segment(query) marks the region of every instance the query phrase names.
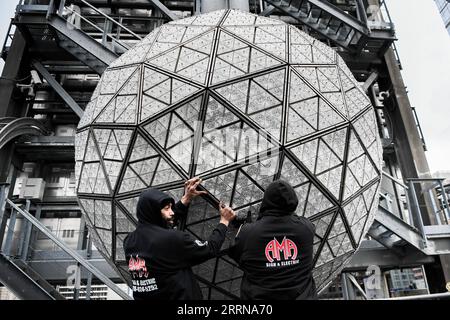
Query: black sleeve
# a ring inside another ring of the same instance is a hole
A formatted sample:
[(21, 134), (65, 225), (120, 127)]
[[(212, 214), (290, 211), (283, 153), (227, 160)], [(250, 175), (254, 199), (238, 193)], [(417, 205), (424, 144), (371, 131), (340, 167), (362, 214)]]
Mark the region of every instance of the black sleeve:
[(185, 205), (180, 201), (178, 201), (173, 208), (174, 214), (175, 214), (175, 218), (174, 223), (176, 224), (181, 220), (185, 219), (187, 215), (189, 207)]
[(239, 264), (240, 264), (240, 262), (243, 251), (245, 244), (245, 242), (249, 227), (249, 225), (245, 224), (243, 225), (242, 225), (235, 238), (235, 242), (234, 243), (228, 250), (228, 255)]
[(217, 256), (224, 241), (227, 229), (227, 226), (221, 223), (219, 223), (213, 231), (207, 241), (203, 241), (196, 239), (188, 233), (183, 232), (181, 236), (179, 249), (182, 267), (188, 267), (192, 266), (197, 265), (209, 259)]

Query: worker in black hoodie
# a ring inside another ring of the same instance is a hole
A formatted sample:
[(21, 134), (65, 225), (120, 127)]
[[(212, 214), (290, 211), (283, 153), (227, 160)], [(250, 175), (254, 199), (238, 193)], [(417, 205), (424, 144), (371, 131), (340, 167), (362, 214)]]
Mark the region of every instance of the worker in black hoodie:
[(132, 282), (133, 296), (135, 300), (145, 300), (149, 299), (162, 300), (197, 300), (202, 299), (202, 294), (198, 283), (190, 267), (217, 256), (224, 241), (229, 222), (235, 218), (235, 214), (232, 209), (221, 204), (220, 209), (220, 222), (215, 228), (207, 241), (202, 241), (194, 238), (188, 233), (171, 228), (180, 217), (186, 216), (190, 201), (195, 197), (207, 192), (196, 190), (202, 180), (198, 178), (194, 178), (185, 182), (185, 194), (179, 202), (175, 203), (174, 199), (165, 193), (155, 189), (148, 189), (141, 194), (138, 202), (136, 211), (138, 222), (136, 230), (128, 235), (124, 241), (124, 249)]
[(244, 275), (241, 285), (241, 298), (246, 300), (261, 299), (316, 299), (317, 295), (314, 280), (312, 274), (314, 225), (306, 218), (294, 214), (298, 204), (298, 199), (294, 189), (287, 182), (279, 180), (271, 183), (265, 191), (261, 205), (258, 220), (253, 223), (243, 225), (235, 240), (235, 244), (229, 250), (230, 257), (234, 259), (244, 271)]

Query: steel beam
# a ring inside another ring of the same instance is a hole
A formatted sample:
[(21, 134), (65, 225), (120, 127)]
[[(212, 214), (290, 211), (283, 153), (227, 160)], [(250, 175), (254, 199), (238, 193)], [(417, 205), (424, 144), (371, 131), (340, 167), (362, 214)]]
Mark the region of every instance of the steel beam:
[(15, 203), (8, 199), (7, 198), (7, 203), (31, 223), (64, 251), (68, 254), (93, 274), (106, 285), (119, 295), (119, 296), (125, 300), (131, 300), (131, 297), (124, 292), (113, 282), (89, 262), (82, 257), (79, 253), (69, 247), (62, 241), (58, 238), (43, 225), (34, 217), (30, 213), (23, 210), (18, 207)]
[(52, 296), (41, 287), (37, 284), (23, 271), (10, 260), (2, 254), (0, 252), (0, 281), (16, 296), (21, 299), (28, 300), (55, 300)]
[(262, 16), (268, 16), (272, 14), (276, 9), (273, 5), (269, 5), (259, 14)]
[(172, 21), (178, 20), (178, 17), (171, 12), (173, 11), (170, 10), (163, 4), (158, 0), (147, 0), (151, 3), (158, 9), (167, 17)]
[(33, 64), (34, 67), (44, 78), (52, 87), (56, 92), (64, 101), (77, 115), (81, 120), (81, 116), (82, 117), (84, 112), (81, 108), (75, 101), (64, 89), (51, 75), (40, 62), (34, 61)]

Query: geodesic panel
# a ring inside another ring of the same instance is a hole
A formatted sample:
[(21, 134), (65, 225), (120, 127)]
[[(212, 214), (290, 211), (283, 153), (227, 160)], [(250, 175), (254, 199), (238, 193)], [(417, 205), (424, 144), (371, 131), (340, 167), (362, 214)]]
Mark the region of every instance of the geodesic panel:
[[(126, 279), (122, 242), (127, 233), (133, 230), (137, 224), (135, 210), (139, 194), (148, 187), (155, 187), (171, 193), (178, 199), (182, 196), (184, 181), (190, 177), (201, 176), (209, 196), (192, 201), (186, 223), (186, 231), (201, 239), (207, 238), (218, 222), (217, 202), (221, 200), (230, 205), (240, 214), (256, 218), (265, 188), (275, 179), (283, 179), (292, 184), (300, 200), (296, 214), (310, 218), (316, 227), (314, 242), (314, 275), (319, 291), (339, 272), (351, 257), (375, 216), (380, 176), (381, 148), (374, 111), (368, 99), (343, 61), (334, 50), (294, 27), (279, 21), (234, 10), (223, 10), (172, 22), (156, 29), (142, 41), (110, 65), (103, 75), (79, 124), (76, 139), (76, 171), (78, 196), (96, 246)], [(208, 282), (202, 289), (208, 298), (232, 298), (238, 295), (242, 272), (227, 256), (208, 261), (193, 270)], [(223, 249), (231, 244), (236, 231), (230, 228)]]

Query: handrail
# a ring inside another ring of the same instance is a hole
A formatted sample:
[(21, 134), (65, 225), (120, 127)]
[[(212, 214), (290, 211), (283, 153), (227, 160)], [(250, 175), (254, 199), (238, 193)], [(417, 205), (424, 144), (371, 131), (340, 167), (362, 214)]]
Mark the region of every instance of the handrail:
[(140, 40), (142, 40), (142, 38), (138, 35), (124, 26), (120, 23), (110, 17), (95, 7), (91, 5), (91, 4), (84, 0), (79, 0), (83, 3), (98, 13), (103, 16), (107, 19), (116, 24), (134, 36)]
[(79, 263), (98, 278), (106, 285), (115, 292), (122, 298), (125, 300), (131, 300), (131, 297), (124, 292), (112, 281), (102, 273), (94, 266), (86, 260), (74, 250), (70, 248), (62, 241), (58, 238), (50, 231), (45, 227), (34, 217), (28, 212), (23, 210), (14, 203), (10, 199), (6, 199), (7, 203), (18, 212), (51, 240), (56, 244), (64, 251), (72, 257)]
[(115, 38), (111, 35), (109, 35), (106, 31), (102, 29), (94, 23), (86, 18), (82, 16), (82, 15), (68, 7), (65, 7), (65, 9), (69, 11), (73, 14), (77, 16), (85, 22), (89, 24), (91, 26), (96, 29), (103, 34), (107, 35), (106, 36), (120, 44), (121, 46), (125, 47), (126, 50), (130, 49), (130, 46), (129, 46), (121, 41), (121, 40)]

